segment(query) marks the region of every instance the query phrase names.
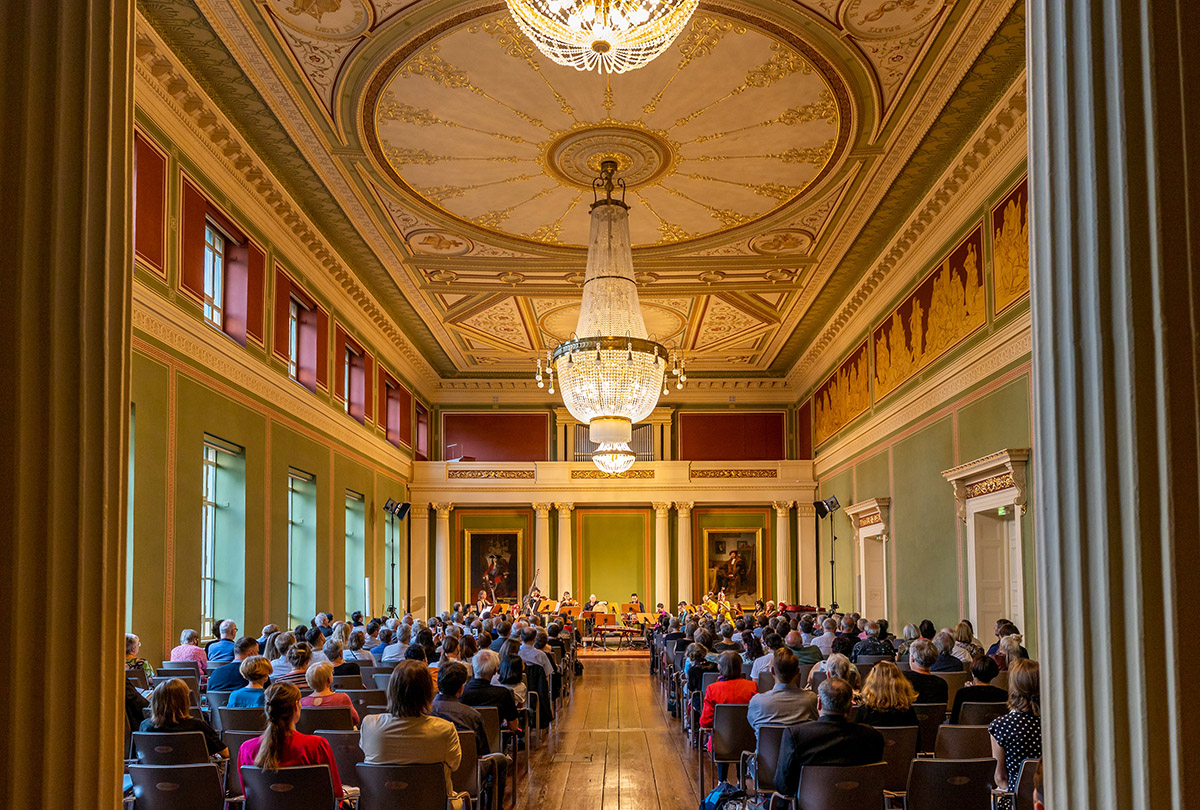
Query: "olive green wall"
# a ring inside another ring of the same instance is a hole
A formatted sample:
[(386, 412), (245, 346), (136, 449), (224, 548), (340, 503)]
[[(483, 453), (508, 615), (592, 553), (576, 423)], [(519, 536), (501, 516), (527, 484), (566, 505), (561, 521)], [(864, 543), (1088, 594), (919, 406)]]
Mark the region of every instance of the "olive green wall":
[(599, 599), (615, 603), (626, 602), (633, 591), (645, 602), (648, 592), (647, 587), (654, 579), (653, 542), (653, 512), (649, 509), (627, 508), (577, 508), (574, 516), (576, 527), (576, 565), (583, 564), (579, 592), (584, 595), (595, 593)]

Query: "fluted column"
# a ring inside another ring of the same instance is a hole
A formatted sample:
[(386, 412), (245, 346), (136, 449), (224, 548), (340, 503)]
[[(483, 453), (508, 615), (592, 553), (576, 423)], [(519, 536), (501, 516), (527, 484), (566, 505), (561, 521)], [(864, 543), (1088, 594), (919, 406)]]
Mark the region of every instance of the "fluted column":
[(806, 502), (797, 502), (797, 558), (795, 563), (797, 600), (801, 604), (817, 606), (818, 599), (817, 570), (818, 542), (817, 529), (815, 523), (815, 510), (812, 505)]
[[(1200, 705), (1192, 695), (1191, 626), (1200, 612), (1198, 451), (1200, 236), (1200, 113), (1195, 90), (1200, 83), (1200, 5), (1182, 0), (1031, 0), (1029, 7), (1029, 158), (1035, 424), (1033, 471), (1038, 561), (1043, 744), (1047, 781), (1046, 807), (1145, 810), (1200, 806)], [(1115, 658), (1110, 630), (1127, 626), (1131, 616), (1145, 632), (1121, 632)]]
[(667, 610), (673, 612), (675, 606), (671, 604), (670, 584), (671, 576), (669, 553), (669, 511), (671, 506), (670, 502), (653, 503), (655, 515), (655, 586), (650, 603), (652, 605), (662, 602)]
[(8, 208), (0, 219), (4, 314), (0, 321), (0, 420), (4, 426), (0, 462), (0, 536), (4, 550), (0, 586), (6, 602), (59, 635), (51, 651), (17, 643), (7, 652), (7, 686), (17, 698), (0, 704), (0, 757), (5, 775), (0, 781), (0, 807), (111, 808), (120, 806), (123, 674), (126, 476), (129, 409), (131, 267), (132, 1), (113, 0), (103, 3), (0, 3), (0, 44), (5, 62), (0, 72), (0, 197)]
[(775, 554), (776, 577), (775, 594), (775, 601), (791, 601), (792, 567), (790, 556), (790, 523), (789, 518), (792, 501), (774, 501), (773, 506), (776, 517), (775, 533), (776, 537)]
[(435, 530), (435, 569), (434, 602), (430, 608), (430, 616), (450, 609), (450, 537), (449, 518), (453, 503), (436, 503), (432, 505), (436, 511)]
[(429, 576), (429, 505), (413, 503), (410, 512), (410, 538), (409, 561), (410, 591), (408, 611), (419, 617), (427, 617), (430, 603)]
[(693, 603), (693, 582), (694, 578), (692, 552), (691, 512), (694, 502), (677, 502), (675, 506), (677, 511), (677, 553), (678, 589), (678, 600)]
[(533, 583), (548, 592), (550, 583), (550, 575), (552, 563), (550, 555), (549, 518), (550, 503), (533, 503), (532, 506), (535, 511), (534, 544), (535, 577)]
[(573, 579), (573, 550), (571, 528), (571, 515), (574, 507), (574, 503), (555, 503), (558, 519), (557, 572), (557, 579), (554, 592), (548, 595), (555, 598), (561, 595), (563, 591), (570, 590), (574, 596)]

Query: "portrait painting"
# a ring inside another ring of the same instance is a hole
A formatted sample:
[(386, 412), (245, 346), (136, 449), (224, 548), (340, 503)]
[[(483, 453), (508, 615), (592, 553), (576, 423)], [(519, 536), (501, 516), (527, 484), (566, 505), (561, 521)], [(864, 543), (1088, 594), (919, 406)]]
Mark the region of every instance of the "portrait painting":
[(728, 602), (750, 606), (763, 595), (761, 565), (761, 529), (755, 528), (705, 529), (703, 533), (703, 545), (705, 564), (705, 589), (715, 594), (724, 590)]
[(465, 531), (464, 545), (466, 580), (466, 591), (469, 601), (475, 601), (480, 591), (486, 591), (492, 601), (512, 602), (523, 596), (520, 580), (522, 532), (517, 529), (509, 530)]

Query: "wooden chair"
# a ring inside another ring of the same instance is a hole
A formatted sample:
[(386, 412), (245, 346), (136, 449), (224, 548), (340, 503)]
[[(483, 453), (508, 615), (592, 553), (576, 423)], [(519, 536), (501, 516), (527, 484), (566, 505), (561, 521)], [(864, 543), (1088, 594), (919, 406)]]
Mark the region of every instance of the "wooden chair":
[[(737, 766), (738, 772), (738, 784), (742, 783), (745, 774), (742, 770), (743, 755), (748, 752), (755, 752), (757, 744), (753, 730), (748, 721), (748, 704), (716, 704), (712, 729), (702, 729), (699, 740), (698, 773), (699, 794), (704, 797), (704, 759), (707, 752), (713, 771), (713, 783), (717, 781), (717, 767), (722, 764)], [(705, 740), (706, 736), (712, 740), (712, 750), (706, 752)]]
[(1002, 716), (1008, 712), (1007, 703), (1000, 702), (990, 703), (978, 703), (966, 702), (961, 705), (958, 721), (960, 725), (980, 725), (987, 726), (995, 719)]
[[(391, 675), (391, 669), (386, 672), (376, 672), (372, 674), (373, 684), (374, 690), (382, 691), (386, 694)], [(364, 684), (368, 683), (364, 679)]]
[(456, 792), (466, 793), (470, 798), (473, 805), (481, 810), (482, 791), (487, 782), (484, 775), (485, 771), (491, 775), (493, 787), (491, 794), (491, 810), (499, 810), (500, 774), (498, 761), (505, 758), (500, 753), (478, 756), (477, 742), (474, 733), (459, 731), (460, 750), (462, 754), (459, 767), (452, 774), (452, 784)]
[(126, 669), (126, 679), (132, 683), (138, 689), (144, 690), (149, 688), (149, 679), (144, 668), (139, 667), (138, 669)]
[(406, 810), (449, 810), (452, 800), (469, 801), (470, 797), (465, 794), (456, 792), (448, 796), (445, 787), (444, 765), (438, 764), (404, 765), (372, 765), (361, 763), (356, 767), (360, 790), (358, 810), (395, 810), (400, 807)]
[(363, 682), (361, 674), (356, 675), (336, 675), (332, 677), (331, 685), (333, 689), (337, 691), (360, 690), (364, 688)]
[(917, 759), (912, 761), (904, 803), (905, 810), (944, 810), (949, 807), (958, 810), (989, 810), (992, 792), (990, 783), (995, 771), (995, 761), (989, 757), (973, 759)]
[[(515, 773), (515, 769), (518, 762), (519, 748), (516, 733), (502, 730), (498, 708), (493, 706), (479, 706), (474, 708), (481, 716), (489, 743), (489, 753), (498, 753), (509, 755), (510, 750)], [(530, 761), (527, 753), (525, 760), (526, 764), (526, 774), (530, 775)], [(510, 791), (515, 806), (516, 791)], [(517, 779), (514, 774), (514, 784)]]
[(954, 725), (946, 724), (939, 727), (936, 739), (934, 757), (940, 759), (970, 759), (991, 757), (990, 737), (987, 725)]
[(375, 675), (382, 674), (387, 675), (389, 679), (395, 665), (388, 665), (384, 666), (378, 665), (373, 666), (360, 666), (360, 677), (365, 688), (374, 688), (375, 680)]
[(222, 706), (217, 709), (216, 715), (219, 719), (219, 724), (213, 724), (218, 731), (247, 731), (260, 732), (266, 728), (267, 724), (266, 714), (262, 708), (237, 708), (226, 706)]
[(386, 706), (387, 699), (385, 690), (373, 689), (338, 689), (349, 697), (360, 718), (366, 715), (366, 708), (374, 706)]
[(301, 708), (299, 719), (296, 724), (296, 730), (308, 734), (312, 734), (319, 730), (354, 730), (354, 725), (350, 707), (341, 706), (325, 707), (313, 707), (305, 706)]
[[(1016, 781), (1016, 789), (1004, 790), (993, 788), (991, 797), (992, 803), (992, 808), (997, 808), (1000, 798), (1008, 798), (1011, 803), (1012, 810), (1033, 810), (1034, 778), (1040, 759), (1028, 759), (1023, 762)], [(1014, 783), (1010, 779), (1010, 789)]]
[(781, 750), (782, 740), (786, 727), (782, 725), (763, 725), (758, 730), (758, 737), (755, 751), (744, 753), (743, 758), (748, 761), (741, 766), (741, 773), (751, 773), (753, 796), (760, 797), (775, 792), (775, 774)]
[(802, 768), (796, 797), (784, 797), (773, 793), (771, 807), (778, 797), (803, 810), (879, 810), (883, 800), (883, 785), (887, 767), (883, 762), (862, 766), (806, 766)]
[[(128, 770), (132, 783), (132, 792), (135, 805), (138, 810), (223, 810), (226, 801), (217, 765), (209, 762), (186, 765), (131, 765)], [(228, 800), (241, 803), (241, 798)]]
[[(185, 661), (177, 661), (163, 660), (161, 669), (174, 670), (191, 670), (198, 680), (201, 674), (199, 662), (191, 660)], [(159, 673), (156, 670), (156, 675)]]
[(884, 738), (883, 760), (887, 767), (884, 779), (884, 789), (892, 794), (900, 794), (905, 790), (911, 761), (916, 758), (920, 727), (916, 726), (900, 726), (896, 727), (876, 727)]
[(203, 733), (197, 731), (171, 733), (149, 732), (132, 732), (132, 738), (134, 750), (139, 764), (168, 766), (206, 763), (210, 761)]
[(970, 678), (969, 673), (931, 673), (947, 682), (947, 691), (948, 689), (947, 702), (947, 706), (953, 706), (957, 692), (966, 685)]
[(185, 675), (181, 674), (157, 675), (151, 680), (151, 688), (156, 687), (161, 683), (174, 679), (178, 679), (184, 681), (189, 688), (191, 704), (195, 707), (201, 707), (201, 694), (199, 686), (199, 678), (191, 675)]
[(283, 767), (273, 771), (266, 771), (254, 766), (242, 766), (240, 770), (242, 786), (245, 792), (245, 810), (336, 810), (336, 800), (329, 767), (323, 764), (315, 765)]
[(939, 726), (945, 722), (946, 704), (940, 703), (931, 703), (929, 704), (914, 704), (912, 707), (917, 714), (920, 731), (918, 746), (918, 751), (928, 753), (934, 751)]
[(358, 786), (356, 765), (363, 761), (365, 756), (360, 745), (360, 733), (354, 730), (350, 731), (338, 730), (318, 730), (316, 735), (325, 739), (331, 747), (341, 780), (344, 785)]

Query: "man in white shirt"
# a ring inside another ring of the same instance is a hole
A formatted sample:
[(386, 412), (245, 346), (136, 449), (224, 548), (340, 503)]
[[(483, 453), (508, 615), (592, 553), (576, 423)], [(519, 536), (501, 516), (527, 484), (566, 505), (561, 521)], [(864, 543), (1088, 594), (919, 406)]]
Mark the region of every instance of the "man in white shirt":
[(392, 663), (404, 660), (405, 653), (411, 640), (412, 627), (406, 624), (401, 624), (397, 631), (398, 633), (398, 641), (386, 647), (383, 652), (381, 660), (385, 663)]
[(765, 725), (776, 725), (793, 726), (806, 721), (816, 720), (818, 716), (817, 696), (811, 692), (802, 690), (796, 681), (799, 670), (799, 661), (789, 649), (785, 647), (775, 652), (773, 667), (778, 679), (772, 690), (754, 696), (749, 703), (747, 718), (757, 737), (760, 728)]
[(777, 633), (769, 632), (764, 636), (765, 654), (754, 661), (750, 675), (751, 679), (756, 681), (761, 673), (766, 672), (773, 672), (773, 665), (774, 655), (779, 649), (783, 647), (783, 640)]
[(527, 627), (522, 631), (521, 638), (522, 643), (518, 651), (519, 657), (528, 665), (536, 664), (542, 667), (545, 673), (548, 685), (553, 682), (554, 667), (547, 654), (536, 648), (535, 644), (538, 632), (535, 628)]
[(831, 648), (834, 641), (837, 627), (837, 621), (832, 618), (826, 618), (823, 624), (823, 628), (824, 632), (819, 636), (814, 637), (811, 644), (821, 650), (822, 655), (827, 659), (831, 653)]

